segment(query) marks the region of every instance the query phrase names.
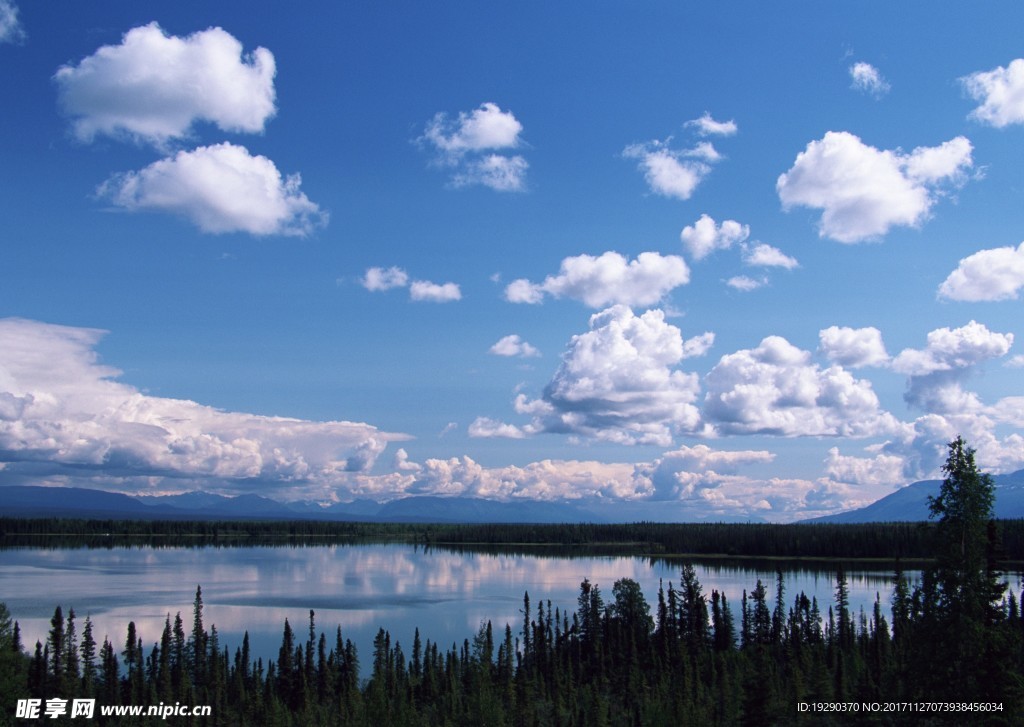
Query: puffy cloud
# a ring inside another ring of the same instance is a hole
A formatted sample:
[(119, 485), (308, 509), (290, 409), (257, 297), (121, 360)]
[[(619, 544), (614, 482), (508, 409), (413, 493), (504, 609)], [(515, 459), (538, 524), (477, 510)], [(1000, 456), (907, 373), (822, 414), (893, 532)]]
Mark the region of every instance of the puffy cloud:
[(89, 142), (98, 134), (126, 136), (158, 145), (188, 136), (193, 125), (200, 121), (212, 122), (222, 130), (253, 133), (261, 131), (275, 112), (275, 62), (272, 53), (263, 47), (244, 55), (241, 43), (221, 28), (213, 28), (182, 38), (168, 35), (155, 23), (131, 29), (117, 46), (104, 46), (77, 64), (62, 66), (54, 76), (63, 110), (72, 117), (76, 137)]
[(738, 276), (734, 276), (726, 280), (726, 285), (741, 292), (750, 292), (766, 285), (768, 282), (767, 278), (756, 279), (743, 275)]
[(892, 431), (898, 425), (892, 415), (882, 410), (869, 381), (855, 379), (840, 365), (822, 369), (811, 361), (809, 353), (797, 348), (781, 337), (769, 336), (755, 349), (742, 350), (722, 357), (719, 362), (705, 377), (706, 390), (704, 416), (722, 434), (769, 434), (785, 436), (829, 436), (862, 437), (878, 435)]
[(972, 320), (966, 325), (956, 329), (945, 327), (931, 331), (927, 336), (927, 346), (923, 349), (905, 349), (893, 361), (892, 366), (895, 371), (913, 376), (922, 376), (937, 372), (966, 369), (988, 359), (1004, 356), (1012, 345), (1014, 338), (1012, 333), (1003, 334), (992, 332), (984, 325)]
[(889, 356), (885, 349), (881, 334), (877, 328), (871, 327), (856, 329), (845, 327), (832, 326), (819, 332), (820, 350), (828, 359), (842, 366), (857, 368), (865, 366), (882, 366), (888, 363)]
[(224, 143), (180, 152), (137, 171), (116, 175), (99, 187), (98, 194), (110, 200), (115, 205), (129, 211), (159, 211), (183, 216), (206, 233), (246, 232), (255, 235), (279, 235), (304, 236), (326, 223), (328, 216), (300, 190), (301, 178), (296, 174), (283, 178), (272, 161), (262, 156), (252, 156), (244, 147)]
[(699, 118), (686, 122), (685, 126), (695, 128), (702, 136), (731, 136), (736, 134), (738, 130), (737, 125), (734, 120), (723, 122), (717, 121), (711, 117), (710, 112), (705, 112), (705, 114)]
[(442, 284), (437, 284), (432, 282), (417, 280), (410, 283), (410, 296), (413, 301), (442, 303), (461, 300), (461, 290), (457, 284), (450, 282)]
[(778, 178), (777, 190), (784, 209), (802, 206), (823, 210), (819, 228), (819, 234), (847, 244), (885, 235), (893, 226), (917, 226), (926, 218), (940, 193), (938, 186), (943, 181), (956, 185), (963, 182), (965, 170), (972, 166), (972, 146), (965, 137), (957, 137), (937, 147), (919, 147), (908, 155), (898, 151), (880, 150), (865, 144), (856, 136), (847, 132), (829, 132), (820, 140), (810, 142), (804, 151), (799, 153), (791, 169)]
[(961, 79), (968, 93), (982, 104), (972, 111), (970, 117), (1000, 129), (1013, 123), (1024, 123), (1024, 60), (1019, 58), (1010, 62), (1007, 67), (998, 67), (990, 71), (973, 73)]
[(16, 4), (10, 0), (0, 0), (0, 43), (12, 43), (17, 42), (24, 38), (24, 31), (18, 18), (18, 8)]
[(628, 146), (623, 152), (624, 157), (639, 160), (639, 167), (644, 173), (646, 181), (653, 192), (660, 195), (685, 200), (689, 199), (697, 187), (710, 172), (711, 168), (707, 161), (707, 149), (682, 151), (670, 149), (667, 142), (653, 141), (645, 144), (636, 144)]
[(849, 73), (852, 80), (851, 88), (865, 92), (878, 98), (886, 93), (891, 89), (889, 84), (875, 67), (865, 62), (858, 62), (849, 67)]
[(395, 266), (386, 269), (379, 267), (372, 267), (367, 270), (361, 282), (366, 289), (373, 292), (390, 290), (394, 288), (405, 287), (408, 283), (408, 275), (404, 270)]
[(776, 455), (767, 451), (736, 451), (714, 450), (704, 444), (692, 446), (665, 453), (646, 470), (654, 489), (654, 499), (662, 500), (691, 498), (702, 490), (717, 488), (728, 481), (724, 478), (736, 475), (740, 468), (746, 465), (771, 463)]
[(149, 396), (116, 380), (120, 372), (99, 363), (94, 349), (104, 333), (99, 330), (59, 326), (19, 319), (4, 319), (0, 321), (0, 425), (0, 476), (7, 482), (30, 473), (35, 481), (61, 481), (83, 486), (119, 484), (117, 488), (128, 490), (155, 486), (170, 489), (258, 489), (274, 495), (329, 491), (344, 486), (352, 475), (369, 469), (389, 442), (404, 440), (406, 436), (383, 432), (367, 424), (342, 421), (322, 422), (222, 411), (190, 401)]
[(981, 411), (982, 405), (976, 394), (964, 391), (961, 384), (968, 377), (975, 366), (989, 359), (1002, 357), (1007, 354), (1014, 340), (1013, 333), (1003, 334), (992, 332), (985, 325), (973, 321), (958, 329), (942, 328), (931, 331), (927, 337), (927, 346), (923, 349), (906, 349), (892, 360), (892, 369), (908, 375), (908, 386), (904, 397), (908, 404), (929, 413), (940, 414), (974, 414)]
[(1015, 368), (1024, 368), (1024, 355), (1016, 355), (1007, 360), (1004, 365), (1008, 367)]
[(613, 250), (596, 257), (587, 255), (565, 258), (562, 262), (558, 276), (548, 276), (543, 283), (536, 284), (524, 279), (515, 280), (506, 287), (505, 297), (509, 302), (524, 303), (540, 303), (546, 293), (558, 298), (566, 297), (582, 301), (589, 307), (599, 308), (612, 304), (646, 306), (656, 304), (675, 287), (689, 283), (689, 268), (680, 256), (663, 256), (656, 252), (644, 252), (631, 261)]
[(520, 467), (485, 468), (467, 456), (445, 460), (430, 459), (423, 463), (423, 470), (409, 490), (410, 494), (438, 494), (492, 498), (502, 500), (528, 499), (545, 500), (576, 500), (584, 498), (636, 499), (650, 495), (649, 484), (643, 480), (634, 478), (634, 465), (630, 464), (583, 461), (545, 460)]
[(651, 310), (638, 317), (627, 306), (617, 305), (591, 316), (589, 331), (572, 338), (563, 357), (563, 361), (540, 399), (531, 401), (520, 395), (515, 410), (535, 416), (528, 432), (555, 432), (575, 434), (627, 444), (638, 443), (668, 445), (674, 433), (700, 431), (700, 413), (694, 404), (700, 385), (696, 375), (673, 369), (684, 357), (684, 342), (679, 329), (666, 323), (662, 310)]
[(961, 260), (956, 268), (939, 287), (938, 296), (953, 300), (966, 301), (992, 301), (1016, 299), (1019, 291), (1024, 285), (1024, 242), (1016, 248), (1010, 246), (979, 251)]
[(437, 163), (454, 169), (451, 182), (454, 187), (482, 185), (497, 191), (522, 191), (525, 187), (525, 177), (529, 165), (522, 155), (507, 155), (496, 151), (518, 148), (522, 145), (521, 135), (523, 127), (511, 111), (504, 111), (494, 103), (488, 102), (471, 112), (460, 112), (454, 121), (447, 114), (438, 113), (427, 126), (418, 142), (431, 146), (438, 154)]
[(744, 249), (743, 261), (746, 265), (760, 267), (781, 267), (785, 269), (793, 269), (800, 266), (795, 258), (786, 255), (773, 246), (763, 243), (757, 243)]
[(496, 355), (508, 357), (533, 357), (540, 356), (540, 351), (527, 342), (522, 340), (518, 334), (510, 334), (502, 338), (489, 349), (489, 352)]
[(473, 438), (498, 438), (521, 439), (525, 437), (526, 433), (519, 428), (511, 424), (503, 423), (487, 417), (478, 417), (471, 424), (468, 429), (469, 436)]
[(516, 148), (521, 144), (520, 135), (524, 127), (510, 111), (503, 111), (494, 103), (488, 102), (471, 112), (460, 112), (456, 120), (452, 121), (443, 113), (438, 113), (426, 128), (423, 138), (441, 151), (450, 154), (460, 155), (471, 152), (495, 149)]
[(692, 225), (685, 226), (679, 235), (683, 245), (694, 260), (702, 259), (714, 251), (720, 249), (727, 249), (735, 243), (742, 242), (748, 237), (750, 232), (749, 227), (733, 220), (725, 220), (719, 226), (708, 214), (702, 214), (699, 220)]
[(840, 455), (838, 448), (834, 447), (829, 450), (825, 463), (825, 473), (827, 477), (840, 482), (858, 485), (897, 485), (905, 482), (904, 471), (904, 458), (896, 455), (880, 454), (869, 458)]

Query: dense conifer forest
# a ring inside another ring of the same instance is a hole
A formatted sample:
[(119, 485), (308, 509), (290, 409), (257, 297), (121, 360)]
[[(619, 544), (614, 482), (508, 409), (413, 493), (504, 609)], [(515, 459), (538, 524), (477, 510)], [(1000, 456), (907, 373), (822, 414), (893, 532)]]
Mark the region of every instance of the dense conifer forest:
[[(829, 604), (789, 591), (780, 571), (774, 583), (757, 582), (740, 594), (705, 593), (691, 564), (681, 564), (678, 581), (662, 583), (654, 603), (649, 603), (635, 581), (623, 578), (610, 585), (582, 581), (575, 611), (554, 610), (543, 594), (525, 594), (518, 624), (484, 624), (460, 644), (439, 644), (417, 633), (412, 644), (399, 644), (381, 627), (370, 654), (359, 654), (339, 628), (333, 635), (318, 631), (313, 610), (306, 624), (283, 624), (278, 659), (265, 662), (251, 657), (247, 635), (240, 645), (221, 644), (215, 626), (204, 623), (201, 587), (196, 590), (191, 619), (169, 615), (158, 641), (129, 625), (121, 643), (96, 642), (89, 617), (81, 623), (73, 610), (55, 609), (46, 644), (22, 645), (18, 625), (0, 605), (0, 723), (12, 722), (13, 706), (19, 698), (94, 698), (102, 705), (210, 705), (212, 714), (194, 723), (217, 725), (527, 725), (1021, 724), (1024, 705), (1024, 617), (1018, 597), (999, 572), (999, 530), (990, 517), (994, 495), (990, 479), (976, 468), (972, 451), (959, 439), (951, 443), (942, 490), (932, 501), (931, 560), (918, 583), (910, 583), (896, 568), (891, 593), (880, 595), (870, 612), (850, 610), (846, 577), (840, 568)], [(190, 723), (185, 718), (107, 719), (110, 724)], [(634, 534), (657, 532), (656, 526), (637, 525)]]

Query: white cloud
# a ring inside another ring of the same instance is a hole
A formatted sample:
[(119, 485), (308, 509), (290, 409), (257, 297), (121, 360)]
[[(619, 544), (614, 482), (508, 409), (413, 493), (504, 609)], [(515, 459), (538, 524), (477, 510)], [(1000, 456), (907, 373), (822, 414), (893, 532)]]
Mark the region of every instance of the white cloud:
[(511, 303), (540, 303), (546, 293), (557, 298), (566, 297), (581, 301), (591, 308), (599, 308), (612, 304), (646, 306), (658, 303), (674, 288), (689, 282), (689, 270), (683, 258), (676, 256), (663, 256), (656, 252), (644, 252), (631, 261), (613, 250), (599, 256), (581, 255), (563, 259), (557, 276), (548, 276), (543, 283), (535, 284), (525, 279), (515, 280), (506, 287), (505, 298)]
[(998, 67), (990, 71), (973, 73), (961, 79), (967, 91), (976, 101), (980, 101), (981, 105), (972, 111), (970, 117), (1000, 129), (1013, 123), (1024, 123), (1024, 59), (1019, 58), (1010, 62), (1007, 67)]
[(296, 174), (283, 178), (272, 161), (262, 156), (252, 156), (244, 147), (224, 143), (180, 152), (171, 157), (158, 161), (137, 172), (129, 172), (113, 176), (98, 189), (98, 195), (109, 199), (118, 207), (131, 211), (159, 211), (183, 216), (206, 233), (244, 232), (258, 236), (273, 235), (305, 236), (326, 223), (328, 216), (300, 190), (301, 178)]
[(531, 433), (543, 431), (575, 434), (627, 444), (641, 443), (667, 445), (675, 433), (699, 431), (701, 425), (699, 411), (694, 404), (700, 385), (696, 375), (673, 369), (684, 358), (684, 344), (680, 329), (666, 323), (662, 310), (651, 310), (638, 317), (625, 305), (617, 305), (590, 317), (590, 331), (572, 338), (563, 357), (563, 362), (544, 391), (543, 398), (531, 401), (521, 395), (517, 400), (516, 411), (534, 415), (534, 421), (527, 430)]
[(984, 325), (972, 320), (966, 325), (956, 329), (945, 327), (931, 331), (927, 336), (927, 346), (923, 349), (905, 349), (892, 361), (892, 367), (895, 371), (913, 376), (922, 376), (937, 372), (965, 369), (989, 359), (1004, 356), (1012, 345), (1014, 338), (1012, 333), (1003, 334), (992, 332)]
[(650, 495), (649, 484), (644, 480), (634, 478), (634, 465), (630, 464), (587, 461), (544, 460), (519, 467), (485, 468), (467, 456), (445, 460), (431, 459), (424, 462), (423, 470), (409, 490), (410, 494), (439, 494), (493, 498), (501, 500), (533, 499), (549, 501), (572, 500), (587, 498), (638, 499)]
[(408, 283), (408, 275), (404, 270), (395, 266), (386, 269), (379, 267), (372, 267), (367, 270), (361, 282), (366, 289), (373, 292), (390, 290), (394, 288), (405, 287)]
[(522, 340), (518, 334), (510, 334), (502, 338), (489, 349), (489, 352), (496, 355), (508, 357), (535, 357), (540, 356), (540, 351), (527, 342)]
[(1015, 355), (1006, 361), (1004, 365), (1008, 367), (1015, 368), (1024, 368), (1024, 355)]
[(76, 65), (62, 66), (54, 76), (63, 110), (72, 117), (76, 137), (89, 142), (98, 134), (129, 137), (159, 145), (188, 136), (195, 122), (206, 121), (225, 131), (257, 133), (276, 112), (274, 87), (275, 63), (272, 53), (263, 47), (244, 55), (241, 43), (221, 28), (211, 28), (183, 38), (168, 35), (155, 23), (129, 30), (119, 46), (104, 46)]
[(767, 451), (736, 451), (714, 450), (704, 444), (691, 447), (684, 446), (677, 450), (665, 453), (661, 458), (653, 462), (646, 472), (652, 483), (654, 490), (653, 500), (670, 500), (691, 498), (702, 490), (719, 488), (728, 481), (724, 478), (736, 475), (740, 468), (747, 465), (771, 463), (776, 455)]
[(495, 152), (518, 148), (523, 144), (521, 137), (523, 127), (511, 111), (504, 111), (494, 103), (488, 102), (471, 112), (460, 112), (454, 121), (443, 113), (436, 114), (418, 141), (432, 147), (438, 154), (437, 163), (453, 169), (451, 184), (455, 187), (482, 185), (497, 191), (508, 192), (522, 191), (525, 187), (525, 177), (529, 165), (524, 157)]
[(479, 417), (471, 423), (468, 429), (469, 436), (473, 438), (496, 438), (523, 439), (526, 435), (521, 429), (511, 424), (504, 423), (485, 417)]
[(846, 367), (855, 368), (866, 366), (884, 366), (889, 362), (889, 356), (885, 349), (881, 334), (877, 328), (871, 327), (856, 329), (845, 327), (832, 326), (819, 332), (820, 350), (829, 360)]
[(1016, 248), (1010, 246), (980, 251), (960, 260), (958, 266), (939, 287), (938, 292), (940, 297), (961, 301), (992, 301), (1017, 299), (1019, 291), (1024, 285), (1024, 242)]
[(683, 359), (703, 356), (710, 350), (714, 343), (716, 335), (712, 332), (706, 332), (698, 336), (688, 339), (683, 342)]
[(743, 260), (746, 265), (760, 267), (781, 267), (785, 269), (793, 269), (800, 266), (795, 258), (786, 255), (773, 246), (763, 243), (757, 243), (744, 248)]
[(23, 39), (25, 34), (18, 18), (18, 8), (16, 4), (10, 0), (0, 0), (0, 43), (14, 43)]
[(906, 349), (892, 360), (892, 370), (908, 375), (908, 386), (904, 397), (908, 404), (930, 414), (953, 415), (974, 415), (982, 412), (983, 406), (977, 395), (962, 388), (962, 382), (966, 380), (975, 367), (987, 360), (1006, 356), (1015, 338), (1012, 333), (1003, 334), (990, 331), (987, 327), (972, 320), (966, 325), (957, 329), (943, 328), (931, 331), (927, 337), (927, 346), (923, 349)]
[(877, 97), (884, 95), (891, 89), (889, 84), (875, 67), (865, 62), (858, 62), (849, 67), (849, 71), (852, 81), (851, 87)]
[(719, 226), (708, 214), (702, 214), (699, 220), (692, 225), (685, 226), (679, 236), (684, 246), (694, 260), (701, 260), (715, 250), (730, 248), (734, 243), (745, 241), (750, 233), (749, 227), (733, 220), (725, 220)]
[(521, 142), (520, 135), (524, 127), (510, 111), (503, 111), (494, 103), (488, 102), (471, 112), (459, 112), (457, 120), (451, 121), (445, 113), (438, 113), (427, 126), (423, 138), (441, 151), (449, 154), (460, 155), (470, 152), (518, 147)]
[(518, 155), (510, 157), (494, 154), (490, 154), (480, 159), (468, 161), (463, 163), (460, 171), (453, 176), (452, 184), (456, 187), (479, 185), (485, 186), (497, 191), (522, 191), (525, 187), (525, 180), (528, 164), (524, 158)]
[(824, 210), (819, 226), (819, 234), (847, 244), (879, 237), (895, 226), (917, 226), (925, 220), (941, 192), (937, 187), (942, 181), (955, 185), (963, 183), (965, 171), (972, 166), (972, 146), (965, 137), (957, 137), (937, 147), (919, 147), (909, 155), (898, 151), (880, 150), (865, 144), (852, 133), (830, 131), (820, 140), (811, 142), (797, 157), (791, 169), (778, 177), (777, 190), (784, 209), (802, 206)]
[(710, 135), (723, 136), (731, 136), (736, 134), (738, 130), (737, 125), (734, 120), (723, 122), (717, 121), (712, 118), (709, 112), (705, 112), (705, 114), (699, 118), (686, 122), (685, 126), (696, 128), (699, 134), (706, 136)]
[[(644, 144), (637, 144), (626, 147), (623, 152), (624, 157), (639, 160), (639, 165), (651, 190), (657, 194), (682, 200), (689, 199), (697, 187), (710, 172), (711, 168), (706, 161), (697, 161), (687, 158), (693, 156), (692, 150), (679, 151), (670, 149), (666, 142), (654, 141)], [(698, 156), (706, 160), (706, 153)]]
[(838, 447), (834, 447), (829, 450), (825, 465), (825, 475), (833, 480), (856, 485), (896, 485), (905, 483), (904, 470), (904, 458), (896, 455), (880, 454), (869, 458), (840, 455)]
[(781, 337), (769, 336), (755, 349), (741, 350), (723, 357), (704, 379), (707, 390), (704, 406), (704, 417), (722, 434), (768, 434), (784, 436), (829, 436), (862, 437), (888, 433), (896, 427), (896, 419), (880, 408), (879, 401), (869, 381), (855, 379), (840, 365), (822, 369), (811, 361), (809, 353), (797, 348)]
[(410, 283), (410, 296), (413, 301), (422, 302), (432, 302), (441, 303), (461, 300), (461, 291), (458, 285), (451, 282), (440, 284), (417, 280)]
[(738, 276), (734, 276), (726, 280), (726, 285), (740, 292), (750, 292), (766, 285), (768, 282), (767, 278), (756, 279), (743, 275)]
[(116, 380), (121, 372), (99, 363), (95, 348), (104, 333), (98, 330), (66, 327), (19, 319), (1, 319), (0, 328), (0, 454), (5, 482), (19, 478), (90, 486), (117, 483), (117, 490), (154, 486), (181, 490), (194, 486), (212, 490), (243, 488), (277, 496), (345, 487), (352, 474), (368, 470), (389, 442), (404, 440), (407, 436), (383, 432), (367, 424), (342, 421), (323, 422), (222, 411), (190, 401), (150, 396)]

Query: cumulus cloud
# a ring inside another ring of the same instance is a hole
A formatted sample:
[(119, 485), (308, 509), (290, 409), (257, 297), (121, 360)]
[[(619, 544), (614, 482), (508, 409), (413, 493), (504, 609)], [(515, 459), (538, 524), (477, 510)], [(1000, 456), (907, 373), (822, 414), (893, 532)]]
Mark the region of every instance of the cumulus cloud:
[(379, 267), (368, 268), (360, 283), (368, 290), (374, 292), (390, 290), (394, 288), (405, 287), (408, 283), (408, 275), (403, 269), (396, 266), (393, 266), (386, 269)]
[(1019, 58), (1010, 62), (1007, 67), (998, 67), (990, 71), (977, 72), (960, 79), (965, 88), (974, 100), (982, 103), (970, 113), (970, 117), (980, 122), (999, 128), (1016, 123), (1024, 123), (1024, 59)]
[(864, 92), (879, 98), (890, 90), (890, 85), (882, 76), (878, 69), (866, 62), (858, 62), (849, 67), (849, 73), (852, 80), (851, 88)]
[(437, 163), (453, 169), (451, 180), (454, 187), (482, 185), (498, 191), (520, 191), (524, 189), (528, 164), (524, 157), (500, 152), (518, 148), (523, 144), (521, 137), (523, 127), (511, 111), (504, 111), (496, 104), (487, 102), (471, 112), (460, 112), (454, 120), (444, 113), (438, 113), (427, 125), (418, 142), (433, 148), (437, 153)]
[(447, 459), (430, 459), (423, 463), (423, 470), (409, 489), (410, 494), (439, 494), (490, 498), (501, 500), (532, 499), (549, 501), (558, 500), (576, 500), (586, 498), (610, 498), (616, 500), (643, 498), (649, 495), (649, 484), (643, 480), (634, 478), (634, 465), (630, 464), (567, 460), (544, 460), (526, 465), (495, 468), (485, 468), (467, 456)]
[(778, 249), (765, 243), (756, 243), (744, 248), (743, 261), (746, 265), (758, 267), (779, 267), (789, 270), (800, 266), (795, 258), (786, 255)]
[(954, 329), (946, 327), (934, 330), (927, 334), (927, 346), (923, 349), (905, 349), (893, 360), (892, 367), (898, 372), (914, 376), (922, 376), (936, 372), (965, 369), (989, 359), (1005, 356), (1015, 339), (1012, 333), (1003, 334), (990, 331), (985, 325), (972, 320), (964, 326)]
[(680, 256), (663, 256), (656, 252), (644, 252), (631, 261), (613, 250), (598, 256), (582, 255), (566, 258), (562, 261), (559, 274), (547, 277), (542, 283), (536, 284), (524, 279), (515, 280), (505, 288), (506, 301), (517, 303), (540, 303), (546, 294), (557, 298), (566, 297), (581, 301), (591, 308), (599, 308), (612, 304), (646, 306), (658, 303), (674, 288), (689, 282), (689, 268)]
[(704, 417), (722, 434), (765, 434), (785, 436), (831, 436), (864, 437), (884, 434), (893, 430), (897, 424), (892, 415), (882, 410), (870, 382), (856, 379), (841, 366), (835, 365), (823, 369), (811, 361), (810, 353), (797, 348), (781, 337), (769, 336), (757, 348), (742, 350), (724, 356), (705, 377)]
[(18, 8), (16, 4), (10, 0), (0, 0), (0, 43), (14, 43), (23, 39), (25, 34), (18, 17)]
[(711, 167), (708, 161), (708, 148), (704, 147), (693, 150), (673, 150), (668, 145), (670, 141), (655, 141), (627, 146), (623, 152), (623, 157), (639, 160), (639, 165), (652, 192), (663, 196), (686, 200), (690, 198), (698, 186), (711, 171)]
[(115, 175), (98, 189), (99, 196), (108, 199), (116, 206), (129, 211), (159, 211), (183, 216), (206, 233), (244, 232), (258, 236), (271, 235), (305, 236), (326, 223), (328, 216), (300, 190), (301, 179), (298, 174), (282, 177), (274, 163), (262, 155), (252, 156), (245, 147), (224, 143), (181, 152), (156, 162), (139, 171)]
[(825, 475), (835, 481), (857, 485), (896, 485), (904, 483), (904, 457), (887, 454), (878, 454), (873, 457), (857, 457), (840, 455), (838, 447), (831, 447), (825, 462)]
[(958, 266), (938, 288), (939, 297), (961, 301), (992, 301), (1018, 299), (1019, 290), (1024, 286), (1024, 242), (1016, 248), (1010, 246), (980, 251), (960, 260)]
[(159, 145), (188, 136), (195, 122), (210, 122), (225, 131), (259, 133), (276, 111), (274, 86), (275, 64), (273, 53), (262, 47), (246, 55), (240, 42), (221, 28), (211, 28), (185, 37), (169, 36), (155, 23), (133, 29), (124, 35), (120, 46), (105, 46), (75, 65), (64, 65), (54, 76), (63, 110), (72, 118), (75, 135), (83, 141), (91, 141), (96, 135), (123, 136)]
[(518, 334), (510, 334), (502, 338), (488, 349), (491, 354), (507, 357), (535, 357), (540, 356), (540, 351), (530, 344), (522, 339)]
[(699, 220), (692, 225), (685, 226), (679, 235), (684, 247), (694, 260), (700, 260), (716, 250), (727, 249), (736, 243), (745, 241), (750, 233), (749, 227), (733, 220), (725, 220), (719, 226), (708, 214), (702, 214)]
[(977, 414), (983, 409), (978, 395), (964, 390), (962, 385), (976, 366), (987, 360), (1006, 356), (1015, 338), (1012, 333), (1003, 334), (990, 331), (987, 327), (972, 320), (966, 325), (957, 329), (943, 328), (931, 331), (927, 336), (927, 346), (923, 349), (906, 349), (892, 360), (892, 369), (908, 375), (908, 385), (904, 397), (909, 405), (933, 414)]
[(329, 492), (344, 486), (352, 474), (367, 471), (390, 442), (408, 438), (402, 435), (383, 432), (367, 424), (342, 421), (319, 422), (217, 410), (191, 401), (150, 396), (117, 380), (120, 372), (99, 362), (95, 349), (104, 332), (98, 330), (60, 326), (19, 319), (1, 319), (0, 324), (0, 403), (0, 478), (9, 483), (30, 474), (33, 481), (111, 487), (131, 491), (139, 488), (188, 489), (194, 486), (215, 490), (243, 488), (275, 495)]
[(695, 128), (700, 135), (705, 136), (731, 136), (736, 134), (738, 130), (737, 124), (732, 120), (721, 122), (712, 118), (709, 112), (705, 112), (705, 114), (699, 118), (686, 122), (685, 126)]
[(520, 439), (525, 437), (526, 433), (517, 426), (485, 417), (478, 417), (471, 424), (468, 429), (469, 436), (473, 438), (497, 438)]
[(419, 302), (430, 302), (441, 303), (458, 301), (462, 298), (460, 287), (455, 283), (450, 282), (439, 284), (427, 281), (417, 280), (410, 284), (410, 299)]
[(677, 450), (666, 453), (646, 468), (654, 490), (653, 498), (659, 500), (671, 500), (692, 498), (703, 490), (719, 488), (729, 480), (724, 479), (736, 475), (744, 465), (771, 463), (776, 455), (765, 450), (749, 451), (736, 451), (714, 450), (704, 444), (691, 447), (684, 446)]
[(438, 113), (426, 128), (423, 138), (441, 151), (450, 154), (461, 155), (469, 152), (496, 149), (516, 148), (521, 144), (520, 134), (524, 128), (511, 111), (502, 111), (495, 103), (487, 102), (471, 112), (460, 112), (456, 120), (452, 120), (444, 113)]
[(699, 389), (698, 376), (674, 368), (684, 357), (685, 346), (680, 330), (665, 322), (663, 311), (653, 309), (637, 317), (628, 306), (617, 305), (590, 317), (590, 331), (572, 337), (563, 356), (563, 361), (540, 399), (530, 400), (521, 394), (516, 403), (516, 411), (535, 417), (527, 432), (561, 432), (628, 444), (656, 444), (666, 447), (675, 433), (701, 430), (700, 414), (695, 404)]
[(865, 144), (856, 136), (847, 132), (829, 132), (820, 140), (810, 142), (804, 151), (799, 153), (791, 169), (778, 178), (777, 191), (785, 211), (800, 206), (823, 210), (818, 234), (847, 244), (879, 237), (895, 226), (917, 226), (925, 220), (942, 191), (941, 184), (958, 185), (963, 183), (966, 171), (973, 166), (971, 144), (965, 137), (957, 137), (937, 147), (919, 147), (909, 154), (899, 151), (881, 150)]
[(881, 333), (877, 328), (871, 327), (856, 329), (846, 327), (832, 326), (819, 332), (820, 350), (828, 359), (842, 366), (853, 368), (868, 366), (885, 366), (890, 358), (884, 346)]

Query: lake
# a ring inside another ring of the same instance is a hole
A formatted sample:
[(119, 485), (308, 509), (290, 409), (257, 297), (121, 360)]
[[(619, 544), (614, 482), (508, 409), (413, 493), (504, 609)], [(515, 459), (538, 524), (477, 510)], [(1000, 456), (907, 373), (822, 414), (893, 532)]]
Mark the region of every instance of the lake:
[[(489, 618), (497, 634), (509, 623), (516, 634), (522, 626), (523, 592), (529, 592), (534, 615), (539, 598), (570, 614), (575, 611), (580, 582), (586, 578), (600, 587), (606, 602), (611, 602), (614, 581), (629, 577), (640, 583), (655, 615), (659, 580), (678, 585), (682, 562), (636, 556), (570, 555), (552, 548), (550, 554), (459, 551), (402, 544), (362, 544), (298, 547), (219, 547), (15, 548), (0, 550), (0, 597), (20, 624), (25, 648), (31, 650), (38, 639), (44, 643), (55, 607), (74, 608), (79, 637), (87, 615), (91, 616), (97, 643), (107, 635), (119, 653), (123, 648), (128, 621), (134, 621), (148, 652), (159, 639), (166, 619), (180, 612), (187, 632), (191, 630), (193, 601), (197, 585), (202, 587), (205, 627), (216, 625), (221, 644), (233, 654), (248, 629), (254, 658), (276, 659), (286, 617), (302, 643), (306, 638), (310, 608), (315, 611), (317, 633), (325, 632), (331, 647), (337, 627), (357, 645), (364, 668), (371, 662), (373, 637), (381, 626), (410, 653), (415, 629), (444, 648), (472, 637)], [(744, 560), (693, 560), (706, 597), (715, 588), (727, 596), (739, 628), (742, 590), (752, 591), (760, 577), (774, 603), (776, 563)], [(890, 620), (891, 569), (883, 566), (847, 570), (852, 610), (870, 614), (876, 593), (881, 593), (884, 615)], [(815, 566), (784, 564), (787, 609), (801, 590), (817, 598), (824, 618), (834, 598), (835, 573)]]

